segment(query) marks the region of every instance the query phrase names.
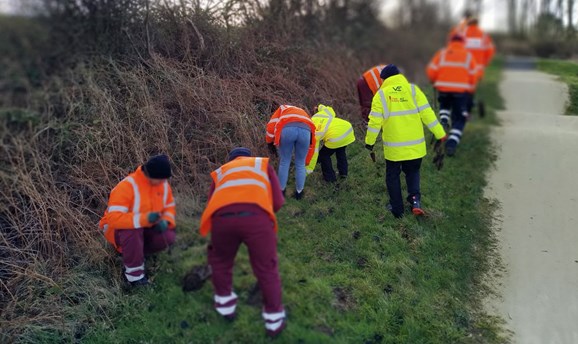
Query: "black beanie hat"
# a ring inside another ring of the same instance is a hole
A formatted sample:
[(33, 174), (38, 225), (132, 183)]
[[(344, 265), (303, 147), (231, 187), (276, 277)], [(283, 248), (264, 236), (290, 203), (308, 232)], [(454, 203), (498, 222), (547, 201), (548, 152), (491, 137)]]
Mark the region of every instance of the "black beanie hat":
[(158, 179), (168, 179), (171, 175), (171, 168), (168, 156), (164, 155), (158, 155), (151, 158), (147, 161), (144, 167), (146, 174), (149, 178)]
[(228, 155), (229, 161), (230, 161), (240, 156), (250, 157), (251, 156), (251, 152), (248, 148), (242, 147), (237, 147), (230, 151), (229, 156)]
[(400, 74), (398, 67), (393, 64), (389, 64), (383, 68), (380, 74), (381, 79), (385, 80), (386, 79), (390, 77), (395, 75)]

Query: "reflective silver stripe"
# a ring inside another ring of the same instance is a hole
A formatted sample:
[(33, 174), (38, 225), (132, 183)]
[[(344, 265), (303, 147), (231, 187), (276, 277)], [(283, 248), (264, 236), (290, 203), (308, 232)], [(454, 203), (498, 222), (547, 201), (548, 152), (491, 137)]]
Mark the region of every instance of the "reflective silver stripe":
[(420, 112), (431, 107), (429, 103), (428, 104), (418, 107), (418, 111)]
[(175, 221), (175, 217), (172, 213), (168, 212), (164, 212), (163, 215), (164, 216), (166, 216), (170, 218), (174, 221)]
[(168, 186), (168, 182), (165, 181), (163, 184), (164, 191), (163, 196), (163, 207), (166, 208), (167, 206), (169, 189)]
[(273, 134), (267, 133), (267, 136), (270, 137), (274, 138), (276, 136)]
[(272, 323), (265, 323), (265, 326), (267, 330), (271, 331), (275, 331), (281, 327), (283, 323), (283, 319), (282, 319)]
[(343, 139), (349, 135), (353, 130), (353, 128), (349, 128), (345, 133), (336, 138), (333, 138), (327, 139), (327, 142), (337, 142)]
[(367, 129), (370, 132), (378, 134), (380, 131), (380, 129), (373, 128), (368, 126)]
[(454, 87), (467, 89), (471, 89), (471, 85), (470, 85), (466, 83), (450, 82), (436, 81), (434, 84), (434, 86), (450, 87)]
[(440, 123), (438, 121), (437, 119), (435, 120), (429, 124), (426, 126), (431, 129), (432, 128), (436, 125)]
[(438, 65), (437, 65), (432, 62), (432, 64), (431, 62), (428, 66), (428, 68), (435, 70), (439, 69)]
[(133, 282), (141, 279), (145, 277), (144, 273), (137, 276), (130, 275), (125, 273), (125, 276), (129, 282)]
[(457, 142), (458, 144), (460, 141), (460, 140), (459, 136), (453, 134), (449, 136), (448, 140), (453, 140)]
[(386, 119), (389, 117), (389, 111), (388, 106), (384, 92), (381, 88), (378, 92), (379, 95), (382, 102), (383, 112), (382, 116), (385, 120)]
[(125, 266), (125, 273), (129, 273), (141, 270), (144, 270), (145, 268), (144, 264), (141, 265), (136, 267), (129, 267)]
[(173, 203), (166, 204), (165, 207), (166, 208), (174, 207), (176, 205), (175, 202), (171, 202)]
[(300, 118), (305, 119), (309, 121), (310, 121), (310, 118), (304, 115), (296, 114), (285, 114), (287, 115), (282, 115), (283, 119), (288, 118)]
[(394, 147), (409, 146), (419, 144), (425, 142), (425, 138), (421, 138), (421, 139), (411, 141), (399, 142), (384, 142), (384, 145), (390, 147)]
[(324, 111), (327, 116), (328, 120), (323, 131), (320, 132), (320, 136), (323, 137), (324, 137), (329, 129), (331, 123), (334, 117), (331, 113), (326, 107), (323, 111)]
[(255, 167), (247, 166), (242, 166), (238, 167), (232, 168), (223, 173), (220, 171), (220, 167), (217, 171), (217, 181), (219, 182), (225, 177), (231, 174), (246, 171), (253, 172), (259, 175), (264, 178), (268, 179), (268, 175), (259, 168)]
[(370, 116), (378, 117), (383, 118), (383, 115), (380, 113), (372, 111), (372, 112), (369, 113)]
[(379, 80), (375, 74), (374, 72), (374, 68), (373, 67), (370, 71), (370, 73), (376, 85), (379, 87)]
[(259, 181), (254, 179), (250, 179), (246, 178), (248, 179), (241, 179), (229, 181), (224, 183), (215, 189), (215, 193), (223, 189), (231, 187), (249, 185), (255, 185), (267, 190), (265, 183)]
[(390, 116), (397, 116), (410, 115), (417, 114), (419, 113), (418, 109), (411, 109), (411, 110), (393, 111), (390, 114)]
[(276, 321), (282, 319), (286, 317), (285, 311), (281, 311), (281, 312), (272, 313), (268, 313), (264, 312), (262, 314), (263, 319), (265, 320), (272, 321)]
[(132, 185), (133, 191), (133, 203), (132, 212), (134, 213), (138, 213), (140, 209), (140, 193), (138, 187), (138, 186), (133, 178), (134, 177), (128, 176), (130, 177), (124, 178)]
[(219, 304), (225, 304), (233, 300), (237, 299), (237, 294), (234, 292), (233, 291), (230, 295), (226, 296), (222, 296), (214, 295), (214, 301)]
[(468, 68), (471, 58), (471, 54), (468, 54), (467, 56), (466, 62), (458, 62), (446, 61), (445, 56), (446, 58), (446, 51), (444, 51), (441, 55), (439, 66), (442, 67), (459, 67)]
[(129, 209), (128, 207), (124, 206), (120, 206), (114, 205), (116, 206), (109, 206), (107, 210), (109, 211), (107, 212), (115, 212), (128, 213)]
[(446, 114), (449, 115), (451, 114), (451, 111), (447, 109), (441, 109), (439, 112), (440, 115)]
[(218, 307), (220, 306), (215, 307), (218, 313), (224, 316), (233, 314), (234, 313), (236, 308), (236, 304), (228, 307)]
[(280, 119), (278, 118), (273, 118), (275, 119), (270, 119), (270, 122), (269, 120), (268, 124), (272, 123), (276, 123), (279, 122)]
[(134, 213), (133, 218), (133, 224), (134, 228), (141, 228), (140, 219), (140, 213)]
[(450, 132), (450, 134), (456, 134), (461, 136), (464, 133), (461, 130), (457, 129), (451, 129)]
[(317, 118), (330, 118), (330, 116), (328, 116), (321, 114), (317, 114), (312, 117)]
[(108, 223), (107, 225), (106, 223), (103, 227), (103, 232), (104, 234), (108, 231), (109, 227)]

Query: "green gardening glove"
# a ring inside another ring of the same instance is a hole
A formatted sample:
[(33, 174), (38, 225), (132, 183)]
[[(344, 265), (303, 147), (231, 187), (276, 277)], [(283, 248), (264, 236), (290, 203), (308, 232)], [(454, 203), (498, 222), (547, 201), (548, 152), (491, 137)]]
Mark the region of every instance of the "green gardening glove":
[(157, 222), (160, 219), (161, 215), (159, 212), (149, 212), (147, 216), (147, 221), (152, 224)]
[(165, 232), (168, 228), (168, 224), (169, 225), (168, 221), (163, 219), (153, 227), (153, 231), (154, 230), (161, 233)]

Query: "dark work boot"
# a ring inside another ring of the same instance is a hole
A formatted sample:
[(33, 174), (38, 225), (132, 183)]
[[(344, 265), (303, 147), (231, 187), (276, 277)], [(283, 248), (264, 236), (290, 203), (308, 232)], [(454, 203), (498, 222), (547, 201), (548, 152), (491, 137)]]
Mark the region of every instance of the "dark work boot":
[(408, 201), (410, 204), (411, 209), (413, 214), (417, 216), (424, 215), (424, 212), (421, 206), (421, 203), (419, 198), (418, 197), (414, 195), (415, 196), (410, 196), (408, 197)]
[(393, 212), (393, 208), (391, 204), (388, 203), (386, 207), (388, 211), (390, 211), (394, 217), (398, 219), (403, 218), (404, 215), (403, 212), (401, 214), (397, 214)]
[(302, 192), (295, 191), (294, 195), (295, 199), (299, 200), (303, 198), (304, 194), (304, 190), (300, 191)]
[(456, 146), (446, 146), (445, 151), (446, 155), (450, 157), (453, 157), (455, 154), (456, 150)]

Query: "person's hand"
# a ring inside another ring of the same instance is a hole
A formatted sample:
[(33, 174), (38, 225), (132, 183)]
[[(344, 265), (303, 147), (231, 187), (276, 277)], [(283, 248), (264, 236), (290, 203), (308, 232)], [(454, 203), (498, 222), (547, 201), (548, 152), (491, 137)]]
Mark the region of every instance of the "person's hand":
[(439, 141), (443, 142), (442, 143), (446, 141), (448, 137), (447, 133), (446, 135), (439, 140)]
[(372, 145), (366, 144), (365, 147), (367, 149), (370, 151), (373, 151), (374, 145)]
[(314, 172), (312, 171), (314, 170), (307, 169), (306, 170), (306, 174), (308, 175)]
[(168, 225), (169, 225), (168, 221), (163, 219), (153, 227), (153, 230), (163, 233), (164, 232), (168, 229)]
[(147, 216), (147, 221), (152, 224), (155, 223), (160, 219), (161, 215), (159, 212), (149, 212)]
[(277, 149), (274, 144), (275, 143), (269, 143), (268, 145), (268, 149), (270, 154), (276, 156), (278, 156)]
[(463, 115), (465, 119), (467, 121), (469, 121), (470, 117), (470, 113), (466, 111), (463, 111), (462, 113), (462, 117)]

